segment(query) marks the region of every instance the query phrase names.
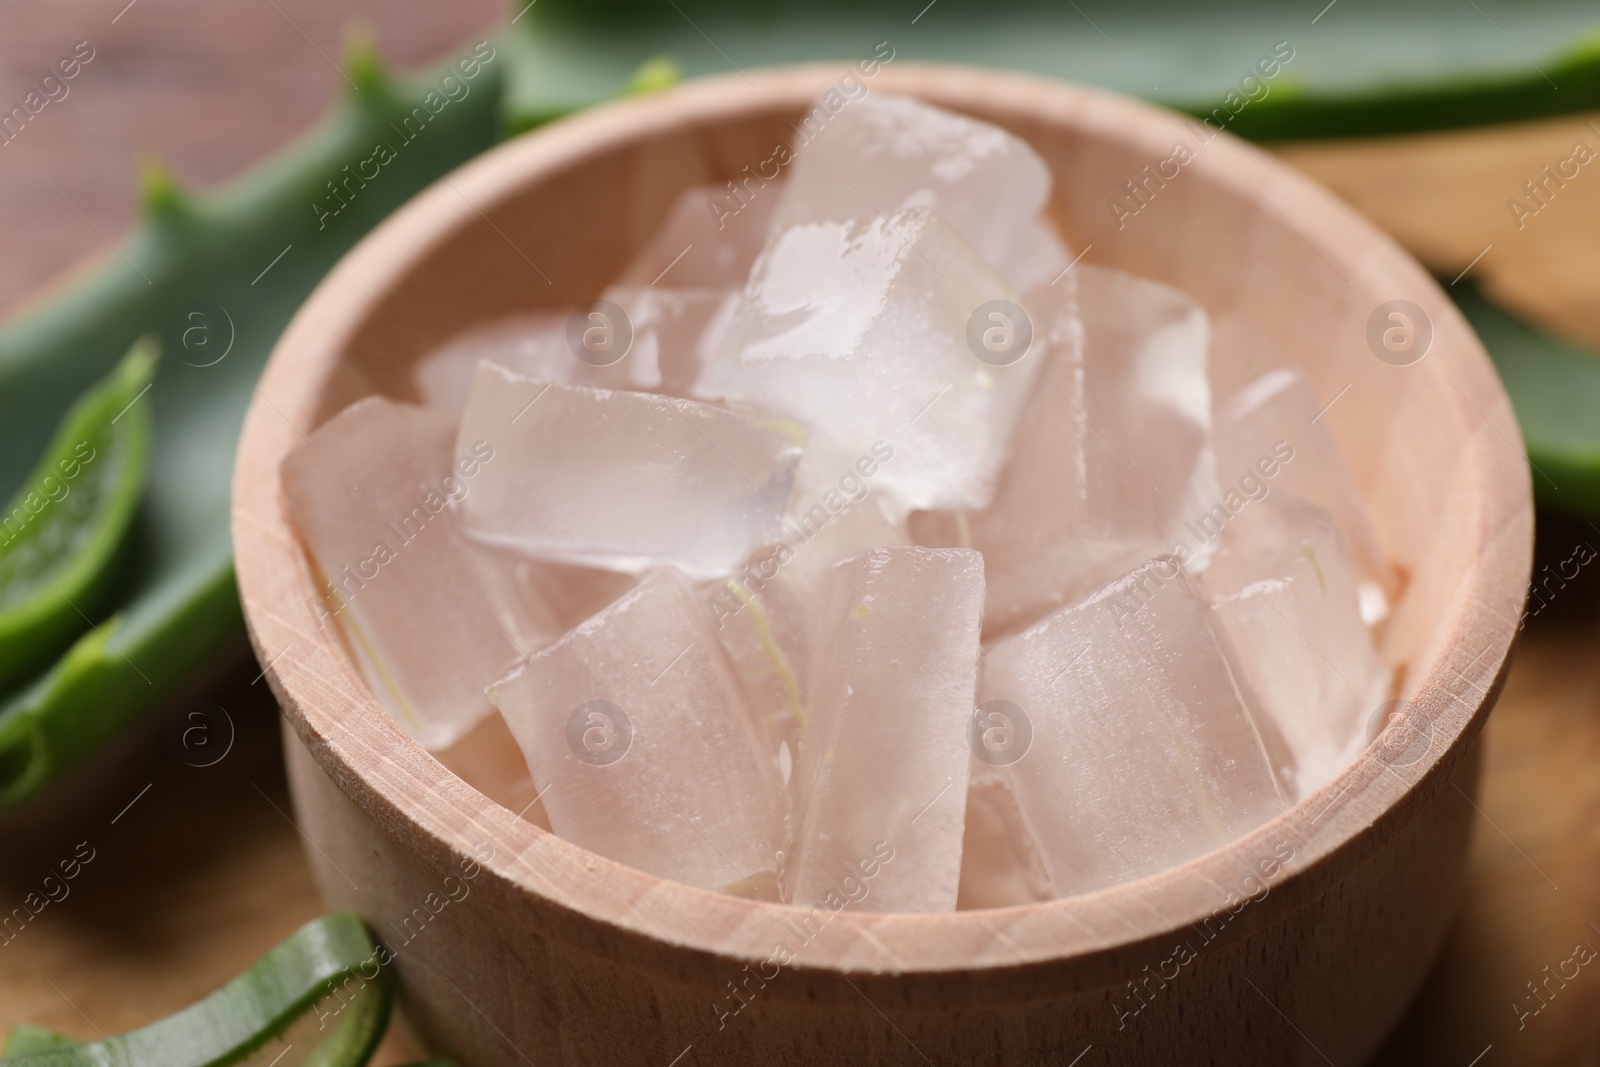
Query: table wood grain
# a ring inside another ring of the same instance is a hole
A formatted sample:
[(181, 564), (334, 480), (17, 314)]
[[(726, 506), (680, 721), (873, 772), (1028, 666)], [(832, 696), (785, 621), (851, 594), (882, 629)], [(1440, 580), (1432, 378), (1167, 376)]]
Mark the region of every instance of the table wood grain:
[[(1509, 307), (1556, 330), (1600, 349), (1600, 112), (1507, 126), (1409, 137), (1298, 145), (1279, 148), (1279, 154), (1329, 186), (1389, 231), (1447, 283), (1460, 278), (1477, 282)], [(1593, 155), (1589, 163), (1577, 164), (1585, 151)]]
[[(275, 707), (242, 647), (235, 659), (24, 816), (0, 817), (0, 912), (20, 903), (63, 858), (93, 853), (62, 898), (0, 948), (0, 1026), (21, 1020), (89, 1037), (139, 1026), (203, 997), (322, 909), (310, 881), (283, 783)], [(187, 181), (204, 184), (235, 173), (302, 130), (326, 105), (341, 82), (332, 65), (349, 19), (365, 17), (385, 54), (408, 62), (428, 58), (505, 15), (496, 0), (451, 3), (282, 0), (0, 0), (0, 103), (19, 99), (56, 59), (88, 40), (96, 54), (64, 98), (0, 154), (0, 306), (15, 301), (84, 256), (103, 252), (131, 219), (135, 158), (152, 152)], [(1600, 600), (1593, 566), (1569, 583), (1528, 624), (1504, 695), (1488, 726), (1470, 876), (1452, 933), (1429, 982), (1378, 1063), (1454, 1065), (1600, 1063), (1600, 965), (1571, 970), (1578, 945), (1600, 948)], [(1580, 140), (1600, 151), (1600, 128), (1587, 116), (1503, 128), (1369, 142), (1292, 146), (1279, 150), (1383, 224), (1448, 281), (1463, 270), (1525, 313), (1576, 337), (1600, 342), (1600, 169), (1587, 166), (1531, 217), (1517, 218), (1507, 203)], [(183, 764), (167, 741), (167, 727), (198, 701), (224, 708), (236, 734), (227, 755), (210, 768)], [(1600, 546), (1600, 529), (1545, 517), (1540, 530), (1541, 563), (1556, 567), (1581, 544)], [(398, 1026), (374, 1062), (385, 1067), (418, 1055)]]

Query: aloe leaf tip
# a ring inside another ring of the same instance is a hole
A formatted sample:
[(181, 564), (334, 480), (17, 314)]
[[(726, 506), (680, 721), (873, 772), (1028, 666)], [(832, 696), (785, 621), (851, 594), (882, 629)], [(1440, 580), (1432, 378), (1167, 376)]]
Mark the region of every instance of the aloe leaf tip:
[(644, 94), (668, 88), (682, 80), (683, 72), (675, 58), (670, 55), (660, 55), (648, 59), (641, 63), (630, 76), (624, 87), (624, 92), (628, 94)]
[(360, 19), (351, 21), (346, 33), (341, 66), (346, 77), (350, 83), (357, 99), (372, 98), (386, 98), (392, 91), (392, 81), (387, 67), (377, 49), (374, 36), (369, 26)]
[(161, 354), (161, 343), (159, 338), (153, 334), (145, 334), (138, 339), (123, 358), (117, 371), (123, 386), (141, 389), (148, 385), (152, 379)]
[(156, 219), (178, 217), (188, 214), (192, 207), (192, 201), (189, 194), (169, 168), (157, 156), (147, 155), (140, 159), (138, 166), (139, 200), (146, 215)]

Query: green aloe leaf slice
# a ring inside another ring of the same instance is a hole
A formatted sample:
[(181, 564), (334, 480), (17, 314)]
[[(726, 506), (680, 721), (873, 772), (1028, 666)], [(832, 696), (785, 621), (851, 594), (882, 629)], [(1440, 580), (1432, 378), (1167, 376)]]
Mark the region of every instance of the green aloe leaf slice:
[(0, 1063), (5, 1058), (13, 1059), (24, 1055), (77, 1046), (83, 1043), (76, 1039), (54, 1031), (25, 1024), (14, 1024), (8, 1034), (6, 1042), (0, 1052)]
[(154, 374), (158, 347), (151, 338), (138, 342), (111, 374), (89, 390), (68, 411), (39, 464), (0, 514), (0, 689), (36, 669), (87, 628), (102, 605), (113, 559), (132, 519), (144, 481), (150, 433), (149, 404), (141, 402)]
[(14, 1029), (0, 1062), (11, 1067), (237, 1067), (357, 1067), (367, 1062), (387, 1026), (392, 1002), (388, 974), (380, 965), (371, 936), (357, 914), (343, 913), (310, 922), (233, 981), (200, 1002), (161, 1021), (117, 1037), (84, 1044), (33, 1027)]

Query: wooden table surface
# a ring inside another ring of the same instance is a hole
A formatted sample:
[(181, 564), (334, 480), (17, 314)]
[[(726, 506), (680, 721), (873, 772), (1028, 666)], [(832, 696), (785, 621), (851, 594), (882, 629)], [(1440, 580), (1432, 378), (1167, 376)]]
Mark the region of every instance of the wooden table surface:
[[(0, 948), (0, 1026), (21, 1020), (89, 1037), (139, 1026), (205, 996), (321, 909), (304, 864), (281, 772), (275, 707), (242, 649), (192, 696), (225, 708), (237, 732), (227, 757), (205, 769), (178, 761), (166, 740), (167, 727), (189, 704), (156, 718), (25, 816), (0, 818), (0, 911), (10, 911), (64, 858), (93, 854), (65, 896)], [(333, 0), (0, 0), (0, 103), (18, 101), (56, 59), (88, 40), (96, 55), (61, 99), (0, 155), (0, 306), (14, 301), (121, 232), (131, 218), (135, 158), (154, 152), (184, 179), (201, 185), (230, 175), (305, 128), (331, 99), (339, 79), (331, 64), (351, 16), (366, 20), (385, 54), (403, 61), (425, 60), (505, 16), (498, 0), (369, 3)], [(1600, 968), (1590, 967), (1539, 1001), (1529, 990), (1583, 945), (1600, 946), (1600, 580), (1590, 567), (1528, 622), (1503, 699), (1489, 723), (1470, 877), (1453, 931), (1427, 986), (1378, 1062), (1397, 1065), (1600, 1064)], [(1340, 192), (1394, 233), (1447, 280), (1464, 270), (1526, 314), (1600, 344), (1600, 172), (1584, 172), (1520, 229), (1506, 201), (1579, 140), (1600, 149), (1600, 116), (1584, 116), (1515, 127), (1365, 143), (1293, 147), (1282, 154)], [(1600, 545), (1600, 528), (1541, 515), (1540, 562), (1566, 560), (1578, 544)], [(404, 1062), (417, 1052), (397, 1026), (374, 1061), (380, 1067)]]

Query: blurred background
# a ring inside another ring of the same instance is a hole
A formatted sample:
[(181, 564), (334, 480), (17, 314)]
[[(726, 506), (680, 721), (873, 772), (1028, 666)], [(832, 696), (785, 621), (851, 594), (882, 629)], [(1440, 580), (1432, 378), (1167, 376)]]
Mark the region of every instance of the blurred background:
[[(276, 709), (241, 638), (221, 663), (25, 810), (0, 813), (0, 902), (26, 895), (63, 852), (84, 841), (95, 856), (69, 891), (0, 951), (0, 1027), (22, 1021), (86, 1037), (134, 1028), (196, 1001), (322, 910), (304, 866), (281, 775)], [(356, 2), (345, 0), (0, 0), (0, 108), (21, 102), (58, 60), (86, 42), (94, 57), (21, 134), (0, 149), (0, 304), (14, 311), (59, 274), (111, 255), (136, 214), (139, 159), (157, 159), (185, 184), (203, 188), (239, 173), (306, 130), (346, 87), (339, 60), (354, 26), (394, 65), (415, 66), (504, 27), (517, 12), (496, 0)], [(1518, 1015), (1533, 980), (1600, 936), (1600, 568), (1584, 568), (1529, 616), (1504, 695), (1487, 728), (1471, 873), (1457, 921), (1431, 981), (1378, 1062), (1461, 1065), (1600, 1063), (1600, 968), (1586, 968), (1532, 1018)], [(1546, 203), (1528, 200), (1525, 185), (1584, 143), (1600, 150), (1600, 112), (1536, 104), (1533, 119), (1481, 123), (1493, 108), (1422, 123), (1457, 128), (1366, 137), (1273, 139), (1268, 148), (1327, 184), (1386, 228), (1447, 284), (1475, 285), (1541, 332), (1600, 347), (1600, 163), (1585, 166)], [(1338, 5), (1229, 5), (1219, 17), (1218, 39), (1241, 38), (1239, 69), (1281, 37), (1300, 42), (1326, 32), (1359, 52), (1362, 39), (1400, 81), (1409, 72), (1390, 50), (1391, 20), (1412, 18), (1377, 5), (1335, 0)], [(1204, 88), (1204, 76), (1183, 68), (1166, 94), (1162, 50), (1203, 47), (1177, 39), (1131, 41), (1069, 3), (1050, 18), (1080, 17), (1084, 75), (1168, 102)], [(1503, 53), (1496, 61), (1569, 94), (1597, 93), (1595, 75), (1557, 87), (1540, 41), (1550, 33), (1539, 8), (1463, 2), (1454, 17)], [(1593, 500), (1555, 500), (1543, 486), (1536, 576), (1600, 541)], [(177, 758), (167, 736), (174, 720), (198, 705), (226, 711), (232, 747), (208, 767)], [(960, 7), (956, 0), (899, 15), (906, 39)], [(1439, 50), (1414, 52), (1421, 73), (1434, 78), (1451, 60), (1450, 32), (1441, 31)], [(416, 1055), (402, 1027), (394, 1029), (374, 1064), (392, 1066)], [(618, 35), (648, 48), (656, 21), (619, 15)], [(670, 12), (662, 40), (695, 39)], [(991, 41), (975, 59), (1004, 61), (1005, 50)], [(1541, 209), (1529, 218), (1509, 206), (1518, 196)], [(1401, 43), (1429, 41), (1411, 20)], [(612, 60), (625, 70), (650, 53)]]

